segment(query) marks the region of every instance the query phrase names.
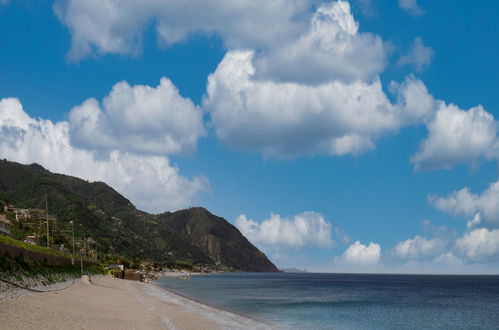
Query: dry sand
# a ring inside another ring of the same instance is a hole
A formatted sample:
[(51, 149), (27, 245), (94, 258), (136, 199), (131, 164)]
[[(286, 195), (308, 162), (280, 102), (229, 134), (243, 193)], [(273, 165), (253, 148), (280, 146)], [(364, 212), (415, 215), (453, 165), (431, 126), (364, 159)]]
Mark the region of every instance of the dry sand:
[(22, 297), (16, 300), (0, 303), (0, 329), (37, 329), (41, 328), (56, 329), (232, 329), (236, 328), (247, 329), (269, 329), (268, 325), (231, 313), (204, 305), (159, 288), (152, 284), (145, 284), (133, 281), (121, 280), (106, 276), (92, 279), (92, 283), (86, 283), (80, 279), (73, 286), (61, 291), (34, 294)]

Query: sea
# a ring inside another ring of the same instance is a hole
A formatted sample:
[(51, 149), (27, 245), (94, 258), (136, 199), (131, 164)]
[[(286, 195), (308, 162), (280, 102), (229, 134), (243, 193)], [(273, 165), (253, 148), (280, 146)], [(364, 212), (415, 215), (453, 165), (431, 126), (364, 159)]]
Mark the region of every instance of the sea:
[(192, 276), (189, 280), (167, 277), (156, 280), (157, 285), (181, 295), (203, 303), (252, 318), (281, 328), (296, 329), (499, 329), (499, 276), (437, 275), (340, 274), (306, 273), (223, 273), (201, 276)]

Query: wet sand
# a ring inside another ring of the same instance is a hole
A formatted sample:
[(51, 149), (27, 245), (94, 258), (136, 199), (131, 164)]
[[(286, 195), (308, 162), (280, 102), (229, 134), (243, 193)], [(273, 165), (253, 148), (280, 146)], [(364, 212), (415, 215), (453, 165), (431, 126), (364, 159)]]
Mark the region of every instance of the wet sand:
[(41, 328), (58, 329), (235, 329), (267, 329), (271, 326), (235, 314), (204, 305), (159, 288), (153, 284), (146, 284), (138, 282), (117, 279), (107, 276), (92, 279), (91, 283), (80, 280), (70, 287), (61, 291), (33, 294), (14, 300), (0, 303), (0, 329), (37, 329)]

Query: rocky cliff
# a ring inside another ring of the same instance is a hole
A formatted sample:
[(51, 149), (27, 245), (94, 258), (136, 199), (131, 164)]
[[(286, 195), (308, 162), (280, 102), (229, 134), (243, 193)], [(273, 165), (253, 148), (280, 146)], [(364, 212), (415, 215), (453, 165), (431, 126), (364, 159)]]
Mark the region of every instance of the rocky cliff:
[(159, 215), (159, 220), (167, 225), (172, 229), (201, 250), (206, 252), (213, 261), (218, 265), (225, 265), (237, 270), (248, 271), (278, 271), (275, 265), (259, 250), (244, 237), (238, 229), (223, 218), (214, 215), (204, 208), (196, 207), (171, 213), (166, 213)]

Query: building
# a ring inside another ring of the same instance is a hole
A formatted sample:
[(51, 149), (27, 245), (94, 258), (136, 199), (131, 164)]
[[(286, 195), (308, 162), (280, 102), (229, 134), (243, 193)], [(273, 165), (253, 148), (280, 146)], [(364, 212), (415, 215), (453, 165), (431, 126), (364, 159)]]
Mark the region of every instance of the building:
[(110, 264), (106, 267), (108, 267), (108, 269), (113, 270), (124, 270), (124, 265), (120, 264)]
[(35, 235), (28, 235), (24, 241), (24, 242), (29, 244), (36, 245), (38, 244), (38, 237)]
[(7, 219), (5, 214), (0, 214), (0, 234), (10, 235), (11, 233), (11, 224), (9, 220)]
[(14, 211), (15, 213), (16, 221), (24, 220), (27, 219), (31, 219), (31, 215), (29, 210), (27, 209), (15, 209)]

